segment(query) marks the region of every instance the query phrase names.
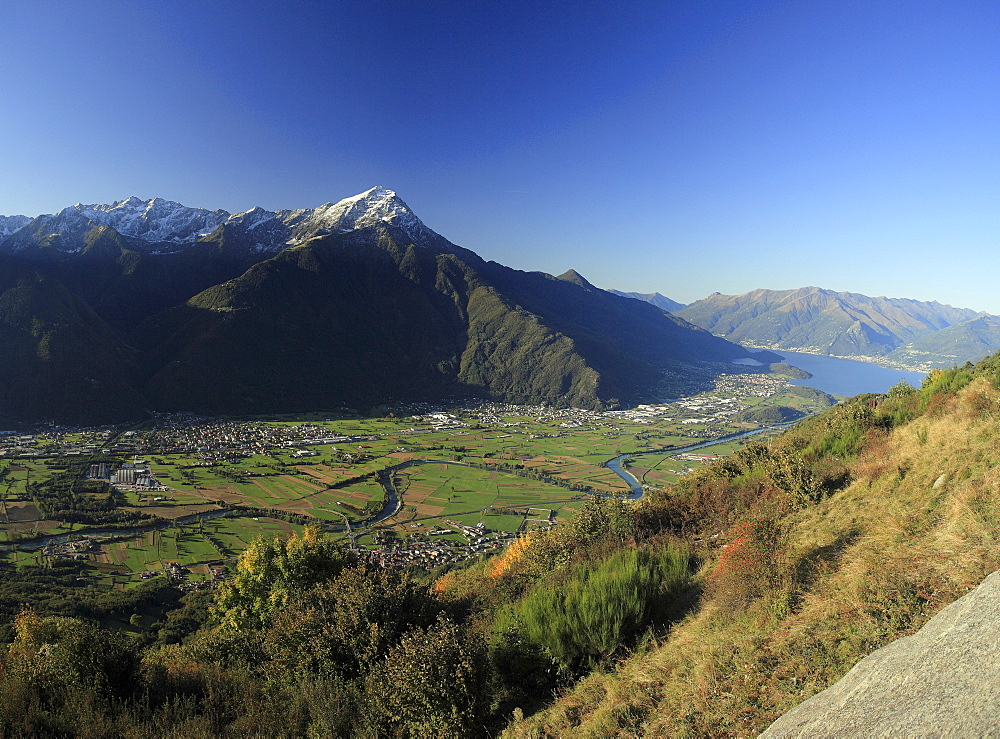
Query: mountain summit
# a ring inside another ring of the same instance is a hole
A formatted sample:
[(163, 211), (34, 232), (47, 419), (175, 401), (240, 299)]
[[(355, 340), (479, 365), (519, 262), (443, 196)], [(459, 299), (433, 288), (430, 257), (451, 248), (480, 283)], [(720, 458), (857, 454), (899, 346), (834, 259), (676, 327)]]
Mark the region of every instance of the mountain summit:
[(335, 232), (347, 232), (378, 226), (389, 226), (394, 228), (410, 242), (420, 246), (442, 246), (444, 239), (426, 227), (407, 205), (394, 191), (377, 186), (359, 194), (333, 203), (328, 203), (315, 208), (289, 211), (279, 211), (273, 214), (274, 218), (289, 229), (289, 234), (294, 244), (316, 235)]
[[(693, 364), (710, 374), (705, 362), (727, 363), (750, 355), (748, 351), (647, 304), (596, 289), (575, 271), (562, 277), (524, 272), (485, 260), (428, 229), (395, 192), (379, 187), (314, 208), (271, 212), (258, 207), (237, 214), (193, 208), (168, 200), (130, 198), (107, 205), (77, 205), (34, 219), (0, 239), (0, 253), (17, 279), (0, 292), (0, 347), (16, 340), (19, 354), (33, 361), (0, 365), (0, 387), (25, 388), (16, 405), (0, 396), (0, 419), (57, 419), (73, 423), (141, 416), (147, 410), (247, 414), (369, 407), (380, 403), (461, 395), (596, 408), (655, 398), (669, 372), (689, 383)], [(4, 312), (5, 301), (19, 309)], [(66, 391), (55, 398), (51, 386)]]
[(85, 247), (86, 234), (100, 226), (109, 227), (122, 236), (136, 240), (139, 249), (162, 253), (179, 251), (220, 229), (228, 229), (234, 234), (254, 232), (249, 239), (251, 248), (257, 252), (276, 251), (321, 234), (359, 230), (381, 224), (395, 228), (414, 244), (425, 246), (441, 246), (445, 240), (425, 226), (394, 191), (377, 186), (357, 195), (313, 208), (271, 211), (256, 207), (235, 215), (225, 211), (189, 207), (177, 202), (156, 197), (146, 200), (133, 196), (110, 204), (77, 204), (50, 215), (41, 215), (32, 220), (23, 216), (0, 217), (0, 234), (5, 252), (16, 253), (41, 246), (56, 248), (64, 252), (76, 253)]
[(307, 212), (311, 220), (332, 230), (348, 231), (384, 223), (399, 228), (415, 241), (423, 245), (438, 236), (430, 231), (394, 191), (377, 186), (355, 196), (344, 199), (336, 203), (329, 203)]

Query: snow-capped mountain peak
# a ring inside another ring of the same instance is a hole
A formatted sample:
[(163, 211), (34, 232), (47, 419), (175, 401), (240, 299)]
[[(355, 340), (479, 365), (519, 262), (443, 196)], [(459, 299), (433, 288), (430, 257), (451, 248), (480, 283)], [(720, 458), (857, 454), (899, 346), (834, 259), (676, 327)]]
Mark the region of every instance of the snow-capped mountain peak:
[(15, 215), (11, 216), (0, 216), (0, 241), (30, 223), (32, 219), (29, 217), (21, 215)]
[(359, 194), (340, 201), (332, 206), (331, 211), (338, 212), (342, 227), (359, 228), (375, 224), (380, 221), (404, 227), (411, 224), (420, 222), (410, 209), (394, 191), (377, 186)]
[(270, 220), (278, 218), (278, 214), (264, 209), (259, 206), (254, 206), (248, 210), (231, 216), (227, 219), (226, 224), (230, 225), (234, 224), (238, 224), (248, 229), (252, 229)]
[[(176, 202), (156, 197), (146, 200), (133, 196), (107, 204), (76, 204), (51, 215), (40, 216), (33, 220), (18, 216), (0, 217), (0, 241), (9, 242), (3, 247), (9, 251), (18, 251), (31, 246), (39, 236), (58, 236), (58, 241), (50, 242), (62, 251), (75, 252), (82, 250), (85, 234), (95, 226), (108, 226), (125, 236), (154, 246), (152, 253), (171, 253), (186, 249), (188, 245), (222, 226), (248, 238), (246, 247), (254, 252), (273, 252), (321, 234), (350, 232), (371, 227), (388, 226), (401, 230), (412, 243), (423, 246), (447, 245), (446, 241), (425, 226), (394, 191), (377, 186), (356, 195), (314, 208), (272, 212), (258, 206), (234, 215), (226, 211), (189, 207)], [(30, 222), (35, 225), (21, 233)]]
[(150, 242), (164, 242), (179, 243), (192, 242), (201, 234), (212, 231), (227, 220), (231, 215), (224, 210), (209, 211), (205, 209), (188, 207), (176, 202), (155, 197), (144, 201), (134, 195), (111, 204), (76, 205), (72, 208), (95, 224), (111, 226), (120, 233)]
[(327, 203), (316, 208), (284, 212), (282, 220), (291, 227), (294, 242), (300, 241), (322, 232), (348, 232), (364, 228), (387, 224), (401, 229), (416, 245), (428, 245), (439, 241), (440, 237), (425, 226), (406, 204), (394, 191), (377, 186), (357, 195), (346, 198), (335, 203)]

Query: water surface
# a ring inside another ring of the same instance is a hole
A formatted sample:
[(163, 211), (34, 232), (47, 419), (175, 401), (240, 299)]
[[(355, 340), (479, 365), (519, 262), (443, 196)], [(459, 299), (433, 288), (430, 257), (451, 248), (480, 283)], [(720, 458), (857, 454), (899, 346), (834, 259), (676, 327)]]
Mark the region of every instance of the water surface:
[(915, 387), (920, 387), (926, 373), (892, 369), (870, 363), (827, 356), (781, 350), (775, 350), (787, 363), (807, 371), (814, 376), (809, 379), (792, 381), (793, 385), (812, 387), (833, 395), (852, 396), (863, 393), (883, 393), (902, 379)]

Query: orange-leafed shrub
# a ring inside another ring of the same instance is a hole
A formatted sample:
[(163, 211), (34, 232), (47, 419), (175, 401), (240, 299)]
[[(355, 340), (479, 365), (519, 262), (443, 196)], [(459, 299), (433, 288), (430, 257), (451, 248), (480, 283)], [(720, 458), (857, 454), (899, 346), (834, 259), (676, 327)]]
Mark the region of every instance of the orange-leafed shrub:
[(457, 580), (457, 576), (452, 571), (443, 575), (436, 580), (432, 588), (433, 593), (437, 595), (447, 592), (450, 588), (454, 586)]
[(710, 589), (716, 601), (725, 607), (740, 607), (780, 585), (785, 551), (785, 535), (779, 522), (768, 516), (742, 521), (733, 527), (731, 541), (725, 546), (710, 576)]
[(509, 572), (516, 562), (520, 560), (529, 547), (531, 542), (532, 536), (524, 536), (514, 541), (499, 555), (495, 557), (490, 568), (489, 573), (490, 577), (495, 579), (501, 577)]

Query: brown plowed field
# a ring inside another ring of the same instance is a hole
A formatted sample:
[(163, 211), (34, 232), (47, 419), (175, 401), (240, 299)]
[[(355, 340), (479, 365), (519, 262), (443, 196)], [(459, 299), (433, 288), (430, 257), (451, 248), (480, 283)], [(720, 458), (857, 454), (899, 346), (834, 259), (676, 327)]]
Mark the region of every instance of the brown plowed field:
[(10, 522), (36, 521), (41, 519), (41, 514), (35, 503), (25, 502), (9, 502), (5, 504)]

